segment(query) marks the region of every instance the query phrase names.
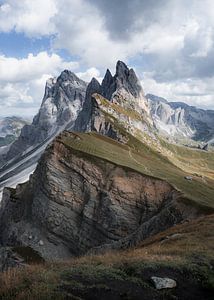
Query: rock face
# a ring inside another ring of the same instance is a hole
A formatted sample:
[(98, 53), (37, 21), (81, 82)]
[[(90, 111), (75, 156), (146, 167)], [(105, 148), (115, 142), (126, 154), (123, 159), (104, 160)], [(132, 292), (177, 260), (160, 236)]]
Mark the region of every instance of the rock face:
[[(28, 246), (37, 251), (46, 259), (60, 259), (76, 255), (82, 255), (94, 247), (94, 251), (101, 251), (107, 249), (125, 248), (135, 244), (152, 234), (154, 234), (186, 219), (197, 215), (197, 209), (190, 208), (180, 200), (181, 196), (171, 185), (164, 181), (140, 174), (130, 169), (113, 164), (104, 160), (70, 148), (63, 143), (63, 134), (48, 148), (42, 156), (35, 172), (31, 177), (29, 183), (18, 185), (16, 189), (5, 189), (0, 211), (0, 235), (2, 245), (11, 245)], [(73, 139), (79, 139), (74, 133), (66, 133), (66, 137)]]
[(56, 135), (67, 127), (72, 127), (83, 104), (85, 97), (85, 93), (87, 85), (84, 81), (80, 80), (75, 74), (65, 69), (57, 79), (49, 79), (46, 84), (44, 97), (38, 114), (34, 118), (32, 124), (24, 126), (22, 130), (19, 138), (11, 147), (7, 154), (6, 159), (7, 161), (21, 155), (25, 151), (30, 147), (35, 147)]
[[(112, 138), (121, 141), (121, 137), (118, 132), (107, 119), (106, 115), (103, 111), (103, 107), (101, 106), (99, 101), (97, 101), (98, 97), (94, 97), (95, 94), (99, 96), (103, 97), (111, 103), (127, 110), (133, 111), (133, 110), (143, 116), (146, 122), (152, 124), (152, 121), (148, 114), (149, 110), (147, 100), (144, 95), (142, 87), (133, 69), (129, 69), (122, 61), (118, 61), (116, 67), (116, 72), (114, 77), (108, 69), (107, 70), (101, 85), (94, 77), (88, 86), (86, 94), (86, 99), (84, 103), (83, 108), (75, 123), (74, 130), (77, 131), (95, 131)], [(142, 131), (148, 131), (148, 127), (145, 122), (142, 127)], [(119, 120), (122, 116), (118, 114), (113, 116)], [(126, 118), (126, 124), (131, 126), (129, 118)], [(113, 114), (109, 110), (108, 114)]]
[(35, 168), (37, 162), (46, 147), (56, 135), (65, 129), (69, 129), (73, 127), (78, 114), (82, 108), (85, 98), (87, 83), (78, 78), (75, 74), (65, 69), (58, 78), (49, 79), (46, 84), (44, 97), (38, 114), (35, 116), (31, 125), (25, 125), (22, 129), (19, 137), (10, 147), (7, 153), (1, 156), (0, 157), (0, 196), (4, 186), (16, 186), (16, 184), (26, 181)]
[(29, 123), (29, 122), (19, 117), (14, 116), (12, 117), (8, 117), (1, 119), (0, 120), (0, 147), (9, 145), (11, 143), (19, 136), (22, 128)]
[(149, 102), (150, 112), (156, 126), (160, 132), (180, 138), (190, 138), (197, 141), (208, 142), (212, 143), (214, 136), (214, 111), (210, 110), (205, 110), (190, 106), (184, 103), (178, 102), (169, 102), (165, 99), (154, 95), (149, 94), (145, 95)]

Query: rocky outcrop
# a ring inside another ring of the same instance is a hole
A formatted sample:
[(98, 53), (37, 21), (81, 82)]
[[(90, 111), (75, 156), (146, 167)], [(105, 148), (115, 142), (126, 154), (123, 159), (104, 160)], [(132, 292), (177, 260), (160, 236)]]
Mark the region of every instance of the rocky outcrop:
[(89, 131), (93, 130), (91, 122), (93, 120), (93, 116), (96, 105), (95, 104), (93, 101), (92, 95), (95, 93), (101, 94), (101, 87), (99, 82), (94, 78), (93, 77), (91, 81), (88, 85), (86, 92), (85, 103), (84, 101), (83, 107), (76, 120), (75, 125), (75, 130), (81, 132)]
[(84, 102), (87, 83), (81, 80), (72, 72), (65, 70), (61, 74), (57, 79), (53, 78), (48, 80), (46, 84), (44, 97), (38, 114), (35, 116), (31, 125), (26, 125), (22, 130), (19, 138), (11, 147), (7, 154), (6, 159), (7, 161), (23, 154), (23, 152), (40, 144), (54, 136), (67, 127), (72, 127)]
[[(35, 172), (31, 177), (29, 182), (23, 185), (18, 185), (16, 189), (5, 189), (0, 211), (0, 236), (2, 245), (12, 246), (16, 245), (23, 246), (28, 246), (37, 251), (46, 259), (59, 259), (83, 254), (95, 247), (95, 251), (101, 251), (107, 249), (125, 248), (135, 244), (147, 237), (163, 230), (185, 219), (195, 217), (198, 212), (181, 201), (182, 195), (165, 181), (146, 176), (130, 169), (116, 165), (103, 159), (85, 153), (67, 146), (63, 142), (64, 135), (60, 135), (42, 156)], [(79, 137), (72, 133), (65, 133), (66, 137), (78, 141)]]
[(38, 114), (35, 116), (31, 125), (25, 125), (22, 129), (20, 136), (10, 147), (6, 154), (0, 155), (0, 199), (3, 186), (16, 186), (16, 184), (26, 181), (35, 168), (39, 158), (47, 146), (55, 136), (64, 130), (72, 128), (77, 117), (84, 103), (87, 84), (70, 71), (64, 70), (57, 79), (55, 78), (49, 79), (46, 84), (44, 97)]
[[(94, 99), (93, 95), (98, 94), (102, 96), (109, 101), (124, 108), (125, 109), (137, 111), (141, 115), (151, 122), (151, 120), (148, 114), (148, 106), (147, 99), (145, 98), (143, 90), (139, 80), (136, 75), (133, 69), (129, 69), (122, 61), (118, 61), (116, 67), (116, 72), (113, 77), (111, 73), (107, 68), (107, 70), (101, 85), (93, 78), (91, 82), (88, 87), (86, 95), (86, 99), (82, 111), (78, 117), (73, 130), (80, 131), (96, 131), (109, 136), (113, 137), (112, 128), (100, 110), (101, 109), (98, 104)], [(101, 125), (97, 128), (96, 123), (98, 123)]]
[(189, 138), (197, 141), (208, 142), (212, 140), (214, 136), (214, 110), (205, 110), (190, 106), (184, 103), (178, 102), (169, 102), (165, 99), (151, 94), (147, 94), (146, 97), (148, 100), (150, 109), (150, 113), (158, 130), (166, 135), (173, 136), (177, 138)]

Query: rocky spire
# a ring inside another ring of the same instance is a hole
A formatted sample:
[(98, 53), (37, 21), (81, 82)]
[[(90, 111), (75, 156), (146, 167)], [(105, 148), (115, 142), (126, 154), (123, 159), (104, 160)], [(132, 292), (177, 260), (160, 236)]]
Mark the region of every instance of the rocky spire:
[(118, 61), (116, 67), (116, 72), (115, 76), (117, 88), (119, 88), (123, 87), (129, 92), (136, 98), (139, 97), (140, 93), (143, 92), (142, 87), (139, 80), (136, 75), (133, 69), (129, 69), (125, 63), (121, 61)]
[(101, 84), (102, 90), (102, 95), (106, 98), (110, 100), (113, 93), (116, 89), (116, 83), (113, 76), (112, 75), (109, 69), (107, 69), (106, 73), (102, 82), (102, 86)]
[(72, 83), (76, 82), (81, 84), (85, 84), (85, 82), (78, 77), (72, 72), (68, 70), (64, 70), (57, 79), (58, 84), (59, 83), (68, 82)]
[(101, 85), (102, 89), (102, 95), (106, 98), (110, 100), (114, 92), (115, 92), (119, 89), (123, 88), (127, 91), (126, 92), (130, 94), (135, 98), (139, 97), (143, 92), (140, 82), (135, 73), (133, 69), (129, 69), (125, 63), (121, 61), (118, 61), (116, 65), (116, 72), (114, 76), (113, 77), (111, 73), (108, 68), (107, 70)]
[(101, 93), (101, 86), (99, 82), (94, 78), (93, 77), (90, 83), (89, 83), (86, 91), (86, 95), (82, 110), (81, 111), (79, 114), (75, 123), (74, 130), (77, 131), (86, 131), (92, 118), (93, 112), (93, 104), (92, 95), (95, 93)]

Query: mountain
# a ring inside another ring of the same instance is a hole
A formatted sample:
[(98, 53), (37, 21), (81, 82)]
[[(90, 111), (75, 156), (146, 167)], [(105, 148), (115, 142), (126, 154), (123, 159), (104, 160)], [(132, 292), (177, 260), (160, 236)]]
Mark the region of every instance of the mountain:
[[(116, 67), (116, 72), (114, 77), (108, 69), (107, 70), (101, 85), (94, 77), (89, 84), (86, 93), (86, 99), (84, 103), (83, 108), (76, 120), (74, 130), (79, 131), (95, 131), (113, 138), (122, 141), (123, 137), (119, 131), (117, 122), (122, 122), (124, 126), (129, 127), (131, 131), (135, 128), (152, 135), (151, 129), (152, 121), (149, 115), (149, 110), (147, 100), (145, 97), (141, 84), (133, 69), (129, 69), (123, 62), (118, 61)], [(107, 118), (108, 115), (111, 118)]]
[(14, 186), (18, 183), (25, 181), (34, 170), (37, 162), (39, 158), (47, 146), (55, 136), (65, 129), (67, 129), (73, 126), (78, 114), (82, 107), (84, 102), (87, 83), (78, 78), (75, 74), (65, 69), (57, 79), (55, 78), (49, 79), (46, 84), (44, 96), (41, 106), (38, 113), (34, 118), (32, 124), (26, 125), (22, 128), (21, 133), (17, 140), (12, 144), (6, 154), (2, 155), (0, 159), (1, 166), (0, 173), (0, 193), (5, 185), (10, 186)]
[(29, 151), (29, 148), (34, 148), (55, 136), (64, 129), (71, 127), (77, 116), (83, 104), (85, 97), (85, 93), (87, 85), (84, 81), (80, 80), (75, 74), (65, 69), (57, 79), (49, 79), (46, 84), (44, 97), (38, 114), (35, 116), (31, 125), (26, 125), (22, 130), (19, 138), (11, 147), (6, 156), (6, 160), (15, 159), (13, 157), (22, 156), (25, 151)]
[[(143, 90), (133, 70), (127, 67), (123, 62), (118, 61), (114, 77), (108, 69), (101, 84), (94, 78), (84, 89), (85, 96), (78, 112), (66, 119), (68, 105), (60, 105), (64, 108), (56, 113), (56, 119), (51, 111), (44, 135), (38, 131), (33, 148), (28, 148), (31, 143), (25, 143), (29, 153), (21, 148), (23, 169), (26, 173), (26, 165), (33, 157), (35, 170), (27, 182), (19, 184), (15, 188), (11, 187), (4, 188), (0, 209), (0, 270), (6, 270), (11, 267), (21, 266), (18, 271), (14, 270), (12, 280), (10, 271), (0, 275), (1, 288), (0, 297), (26, 299), (30, 297), (36, 299), (76, 299), (142, 299), (142, 294), (145, 299), (200, 299), (211, 300), (213, 296), (213, 275), (214, 177), (214, 157), (212, 151), (205, 151), (171, 143), (158, 132), (155, 120), (151, 114), (151, 105), (144, 95)], [(48, 114), (46, 109), (44, 115), (39, 113), (32, 125), (39, 127)], [(15, 176), (19, 176), (12, 160), (8, 165)], [(72, 95), (67, 101), (73, 109), (76, 98)], [(72, 94), (78, 85), (66, 79), (72, 87)], [(53, 84), (64, 95), (56, 79)], [(58, 99), (55, 93), (51, 94), (51, 102)], [(66, 129), (54, 138), (55, 133)], [(68, 85), (62, 84), (65, 90)]]
[(13, 116), (11, 117), (0, 118), (0, 147), (8, 146), (10, 144), (16, 139), (17, 139), (21, 132), (21, 129), (30, 122), (20, 117)]
[[(127, 248), (152, 235), (184, 221), (194, 219), (201, 215), (207, 214), (207, 210), (214, 213), (214, 205), (211, 198), (214, 193), (212, 181), (205, 183), (199, 177), (195, 176), (191, 184), (193, 191), (189, 192), (189, 184), (185, 178), (187, 174), (156, 153), (149, 152), (149, 157), (144, 145), (140, 143), (125, 145), (96, 133), (79, 133), (65, 132), (55, 139), (42, 156), (36, 169), (29, 182), (25, 184), (17, 186), (16, 190), (5, 188), (0, 217), (0, 235), (3, 245), (19, 245), (31, 247), (34, 251), (38, 251), (45, 260), (62, 259), (86, 253), (93, 248), (104, 249), (116, 249)], [(157, 171), (157, 164), (161, 171)]]
[(150, 109), (150, 113), (157, 128), (160, 132), (168, 136), (172, 136), (178, 139), (183, 139), (187, 138), (191, 139), (200, 143), (211, 143), (214, 138), (214, 110), (205, 110), (194, 107), (181, 102), (169, 102), (165, 99), (151, 94), (147, 94), (146, 97), (148, 100)]
[[(129, 69), (123, 62), (118, 61), (116, 68), (116, 72), (113, 77), (108, 69), (106, 73), (101, 85), (94, 77), (88, 85), (73, 73), (65, 70), (57, 79), (49, 79), (46, 85), (45, 94), (39, 112), (34, 118), (31, 125), (24, 126), (17, 141), (12, 144), (9, 150), (3, 158), (2, 167), (0, 171), (0, 191), (5, 186), (13, 186), (24, 181), (33, 171), (39, 158), (47, 146), (55, 136), (65, 129), (80, 131), (96, 131), (121, 141), (125, 138), (111, 118), (107, 122), (106, 114), (111, 115), (116, 120), (120, 120), (124, 126), (130, 130), (140, 130), (152, 136), (151, 128), (152, 121), (148, 113), (148, 104), (143, 92), (140, 82), (133, 69)], [(95, 93), (100, 96), (94, 98)]]

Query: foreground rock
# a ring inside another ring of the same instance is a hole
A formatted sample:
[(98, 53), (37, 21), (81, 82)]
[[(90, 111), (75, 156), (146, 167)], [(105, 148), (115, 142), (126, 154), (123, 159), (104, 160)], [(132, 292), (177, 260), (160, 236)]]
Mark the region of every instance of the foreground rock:
[(155, 288), (159, 290), (164, 289), (171, 289), (176, 287), (177, 285), (176, 281), (172, 279), (168, 278), (164, 278), (158, 277), (153, 276), (152, 278), (151, 276), (151, 280), (153, 281)]
[[(60, 135), (44, 153), (35, 172), (31, 177), (29, 183), (20, 185), (15, 189), (5, 189), (0, 211), (0, 237), (3, 245), (20, 246), (28, 246), (37, 251), (46, 259), (60, 259), (83, 254), (92, 249), (99, 252), (103, 250), (127, 248), (148, 237), (188, 218), (195, 218), (198, 214), (198, 210), (182, 202), (180, 193), (165, 181), (146, 176), (131, 169), (119, 166), (100, 158), (90, 155), (67, 146), (63, 142), (64, 135)], [(79, 137), (72, 133), (66, 133), (65, 137), (79, 141)]]

